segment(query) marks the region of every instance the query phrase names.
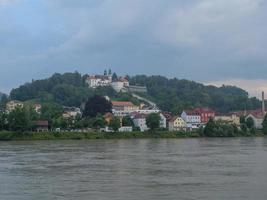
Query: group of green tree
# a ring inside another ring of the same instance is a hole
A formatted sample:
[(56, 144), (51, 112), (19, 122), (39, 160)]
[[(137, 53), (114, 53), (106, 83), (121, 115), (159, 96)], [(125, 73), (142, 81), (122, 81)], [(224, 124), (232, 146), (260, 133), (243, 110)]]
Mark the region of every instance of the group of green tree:
[[(200, 129), (202, 135), (208, 137), (225, 137), (242, 136), (255, 135), (257, 132), (254, 122), (254, 121), (251, 117), (245, 118), (245, 116), (241, 116), (240, 121), (240, 127), (238, 127), (234, 124), (226, 123), (222, 121), (215, 121), (212, 119), (209, 120), (204, 129)], [(264, 119), (262, 124), (263, 128), (261, 133), (267, 135), (267, 115), (265, 115)]]
[(161, 76), (153, 76), (137, 75), (139, 76), (130, 77), (130, 84), (137, 85), (142, 85), (147, 87), (148, 92), (145, 96), (150, 99), (158, 105), (162, 110), (169, 111), (173, 113), (180, 113), (183, 109), (187, 109), (199, 107), (209, 107), (215, 110), (215, 111), (225, 113), (230, 111), (234, 111), (248, 109), (253, 109), (260, 108), (261, 102), (256, 98), (249, 98), (248, 93), (240, 88), (233, 86), (227, 86), (223, 85), (222, 87), (208, 86), (192, 81), (186, 80), (182, 80), (175, 78), (171, 79)]

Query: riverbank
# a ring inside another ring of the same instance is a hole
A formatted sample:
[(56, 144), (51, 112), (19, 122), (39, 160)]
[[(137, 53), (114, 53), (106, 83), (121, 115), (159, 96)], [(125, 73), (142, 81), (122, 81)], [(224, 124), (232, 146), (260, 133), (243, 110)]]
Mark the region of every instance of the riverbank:
[[(95, 139), (130, 139), (163, 138), (196, 138), (203, 137), (197, 132), (169, 132), (165, 131), (151, 132), (140, 132), (118, 133), (113, 133), (91, 132), (84, 133), (76, 132), (43, 132), (39, 133), (33, 132), (12, 132), (4, 131), (0, 133), (0, 141), (33, 140), (72, 140)], [(257, 132), (252, 134), (253, 133), (239, 134), (232, 137), (260, 137), (265, 136), (261, 132)], [(222, 137), (221, 135), (217, 137)]]

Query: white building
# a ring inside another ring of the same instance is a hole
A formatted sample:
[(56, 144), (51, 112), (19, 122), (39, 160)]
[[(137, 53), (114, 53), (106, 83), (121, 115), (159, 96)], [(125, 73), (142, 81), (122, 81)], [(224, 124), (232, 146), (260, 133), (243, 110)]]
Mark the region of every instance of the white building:
[(112, 81), (112, 76), (110, 75), (95, 75), (93, 76), (88, 76), (88, 79), (87, 77), (86, 82), (90, 88), (96, 88), (100, 86), (107, 86), (111, 85)]
[(124, 87), (124, 83), (119, 81), (115, 81), (117, 82), (112, 82), (111, 85), (113, 89), (117, 92), (123, 91), (122, 90)]
[(191, 129), (195, 129), (199, 128), (202, 124), (201, 122), (201, 118), (200, 114), (192, 110), (186, 110), (182, 112), (181, 117), (186, 123), (187, 124), (187, 128)]
[(63, 118), (67, 118), (65, 119), (71, 118), (75, 119), (77, 116), (81, 116), (82, 114), (80, 108), (74, 107), (64, 107), (63, 110), (64, 108)]
[(121, 132), (132, 132), (133, 131), (133, 127), (129, 126), (124, 126), (120, 127), (118, 131)]
[(254, 123), (254, 127), (257, 129), (262, 129), (263, 127), (263, 125), (262, 124), (264, 119), (262, 115), (258, 115), (250, 114), (244, 118), (247, 120), (248, 118), (252, 118), (252, 119)]
[(142, 114), (138, 114), (134, 116), (133, 121), (133, 122), (136, 127), (139, 127), (141, 132), (143, 132), (149, 130), (148, 126), (147, 128), (146, 119), (146, 115)]
[(160, 114), (160, 128), (167, 128), (167, 120), (165, 116), (161, 113)]

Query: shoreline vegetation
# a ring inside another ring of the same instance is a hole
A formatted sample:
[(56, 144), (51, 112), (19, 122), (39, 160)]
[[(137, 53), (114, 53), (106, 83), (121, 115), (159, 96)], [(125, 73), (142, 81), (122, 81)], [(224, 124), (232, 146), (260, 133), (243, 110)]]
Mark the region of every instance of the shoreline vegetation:
[(211, 137), (204, 136), (201, 132), (197, 131), (193, 132), (171, 132), (165, 131), (143, 132), (129, 132), (125, 133), (121, 132), (108, 133), (104, 132), (22, 132), (0, 131), (0, 141), (22, 141), (45, 140), (86, 140), (109, 139), (165, 139), (200, 138), (223, 138), (246, 137), (264, 137), (264, 135), (261, 131), (251, 132), (245, 132), (247, 133), (240, 132), (236, 134), (232, 135), (215, 135)]

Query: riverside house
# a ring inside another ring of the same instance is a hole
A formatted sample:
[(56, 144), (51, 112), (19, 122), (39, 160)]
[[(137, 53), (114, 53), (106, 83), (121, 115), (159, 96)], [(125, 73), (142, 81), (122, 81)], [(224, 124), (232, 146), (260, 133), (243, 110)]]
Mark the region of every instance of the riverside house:
[(203, 123), (201, 121), (201, 116), (197, 111), (193, 110), (186, 110), (182, 112), (181, 117), (186, 123), (187, 124), (187, 128), (190, 129), (196, 129), (203, 125)]
[(169, 131), (175, 131), (186, 130), (187, 126), (187, 124), (182, 118), (178, 116), (174, 116), (169, 122)]

